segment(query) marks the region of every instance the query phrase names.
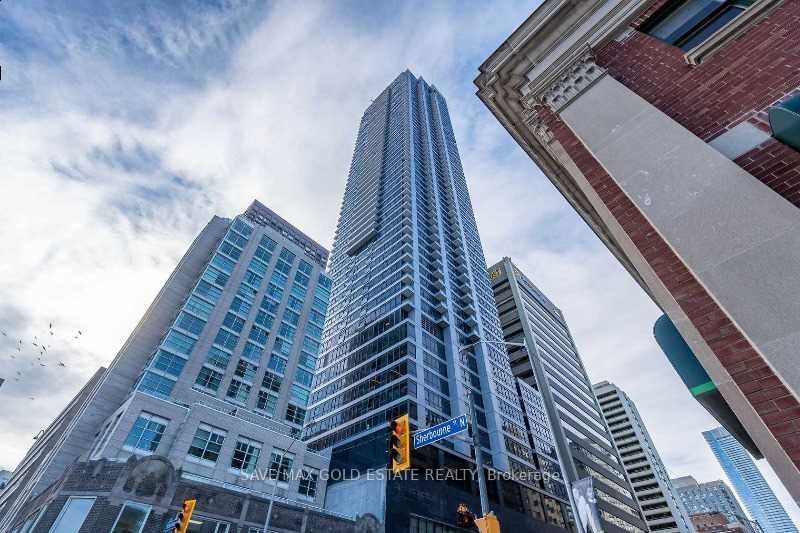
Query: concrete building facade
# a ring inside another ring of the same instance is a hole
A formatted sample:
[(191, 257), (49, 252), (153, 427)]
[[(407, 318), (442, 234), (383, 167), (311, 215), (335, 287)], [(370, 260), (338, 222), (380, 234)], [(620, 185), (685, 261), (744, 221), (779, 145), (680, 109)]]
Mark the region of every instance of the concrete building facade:
[(482, 64), (476, 83), (481, 99), (679, 330), (751, 438), (795, 498), (800, 500), (800, 368), (796, 363), (796, 348), (800, 334), (800, 279), (796, 275), (800, 245), (800, 121), (795, 110), (800, 102), (800, 55), (796, 47), (800, 4), (790, 0), (721, 1), (611, 0), (583, 2), (547, 0)]
[[(592, 389), (590, 381), (563, 314), (513, 263), (508, 257), (488, 269), (505, 341), (525, 345), (508, 347), (512, 370), (516, 377), (538, 393), (552, 429), (554, 447), (567, 484), (588, 477), (593, 479), (598, 508), (603, 527), (608, 531), (645, 532), (647, 528)], [(540, 430), (532, 428), (536, 459), (541, 468), (551, 468), (552, 457), (540, 452), (538, 442)]]
[(327, 251), (256, 200), (245, 213), (232, 220), (214, 217), (198, 236), (108, 369), (99, 371), (31, 449), (0, 496), (0, 532), (18, 521), (20, 508), (59, 479), (73, 461), (125, 461), (132, 457), (164, 456), (185, 479), (236, 485), (242, 490), (258, 490), (321, 507), (326, 483), (318, 474), (329, 465), (329, 457), (307, 450), (299, 439), (314, 371), (331, 282), (324, 272)]
[(658, 452), (635, 405), (625, 392), (612, 383), (605, 381), (592, 385), (600, 406), (625, 470), (650, 532), (673, 533), (693, 533), (692, 523), (679, 497), (673, 487), (670, 478)]
[(703, 432), (704, 437), (732, 485), (749, 513), (750, 517), (759, 523), (763, 533), (797, 533), (797, 529), (761, 473), (753, 460), (744, 448), (728, 431), (721, 427)]

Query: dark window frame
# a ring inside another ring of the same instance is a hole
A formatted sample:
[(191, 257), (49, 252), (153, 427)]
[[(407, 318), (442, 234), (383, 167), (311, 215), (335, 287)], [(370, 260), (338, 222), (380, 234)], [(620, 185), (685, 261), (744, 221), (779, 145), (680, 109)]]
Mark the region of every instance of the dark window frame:
[[(707, 40), (714, 33), (735, 19), (754, 3), (754, 0), (725, 0), (721, 1), (709, 0), (708, 5), (666, 37), (659, 37), (652, 33), (660, 24), (676, 13), (691, 0), (671, 1), (657, 11), (640, 27), (641, 31), (661, 41), (679, 48), (686, 52), (695, 48)], [(703, 34), (714, 26), (718, 21), (722, 21), (721, 25), (706, 35)], [(734, 10), (740, 11), (726, 20), (722, 18)], [(701, 41), (695, 42), (698, 36), (704, 36)]]

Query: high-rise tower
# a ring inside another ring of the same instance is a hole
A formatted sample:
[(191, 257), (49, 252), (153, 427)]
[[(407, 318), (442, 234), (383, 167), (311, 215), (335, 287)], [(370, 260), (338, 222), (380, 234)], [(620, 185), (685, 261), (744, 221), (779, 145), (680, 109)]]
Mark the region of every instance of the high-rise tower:
[(730, 522), (745, 523), (748, 519), (729, 487), (721, 480), (699, 483), (691, 476), (683, 476), (678, 478), (671, 479), (674, 488), (683, 503), (686, 510), (691, 515), (706, 513), (723, 513)]
[(650, 531), (662, 533), (692, 533), (694, 529), (679, 496), (673, 487), (666, 469), (641, 417), (635, 404), (622, 389), (612, 383), (604, 381), (593, 386), (604, 417), (621, 460)]
[(741, 444), (724, 428), (720, 427), (715, 429), (703, 432), (704, 437), (740, 498), (744, 504), (752, 518), (758, 522), (764, 533), (797, 533), (797, 529), (750, 456)]
[(647, 530), (596, 400), (589, 380), (563, 314), (513, 263), (510, 258), (505, 258), (489, 269), (495, 299), (506, 341), (525, 344), (509, 348), (512, 370), (516, 376), (539, 392), (553, 427), (554, 442), (566, 479), (571, 482), (591, 477), (597, 504), (599, 517), (604, 527), (610, 530), (623, 529), (633, 533), (643, 533)]
[[(416, 427), (424, 427), (469, 411), (470, 395), (475, 398), (478, 435), (486, 462), (499, 470), (532, 470), (525, 425), (493, 301), (481, 245), (446, 104), (438, 90), (407, 71), (398, 76), (368, 107), (361, 121), (330, 262), (330, 274), (335, 282), (304, 436), (312, 449), (334, 448), (334, 457), (367, 467), (385, 463), (385, 422), (397, 414), (408, 412)], [(468, 455), (471, 447), (457, 440), (448, 445)]]

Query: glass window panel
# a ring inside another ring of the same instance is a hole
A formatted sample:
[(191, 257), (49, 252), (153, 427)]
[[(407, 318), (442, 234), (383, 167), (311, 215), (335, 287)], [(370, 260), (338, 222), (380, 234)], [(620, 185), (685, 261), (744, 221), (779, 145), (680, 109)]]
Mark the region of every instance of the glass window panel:
[(78, 533), (90, 511), (95, 501), (95, 497), (69, 497), (52, 527), (51, 526), (50, 533)]

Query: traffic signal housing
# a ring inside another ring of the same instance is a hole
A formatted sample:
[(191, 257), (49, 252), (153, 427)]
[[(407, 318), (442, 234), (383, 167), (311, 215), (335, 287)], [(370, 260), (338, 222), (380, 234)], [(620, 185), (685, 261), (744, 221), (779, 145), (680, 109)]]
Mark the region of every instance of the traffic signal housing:
[(475, 519), (475, 523), (480, 533), (501, 533), (499, 521), (497, 517), (491, 510), (488, 514), (480, 518)]
[(177, 523), (176, 524), (173, 531), (176, 533), (186, 533), (188, 530), (190, 519), (196, 505), (196, 499), (187, 499), (183, 502), (181, 511), (178, 514), (176, 518)]
[(470, 511), (466, 504), (460, 503), (457, 508), (456, 525), (457, 527), (465, 529), (472, 529), (475, 525), (475, 518), (474, 514)]
[(394, 474), (410, 468), (411, 464), (410, 429), (410, 423), (408, 413), (395, 419), (390, 422), (389, 453), (389, 465)]

